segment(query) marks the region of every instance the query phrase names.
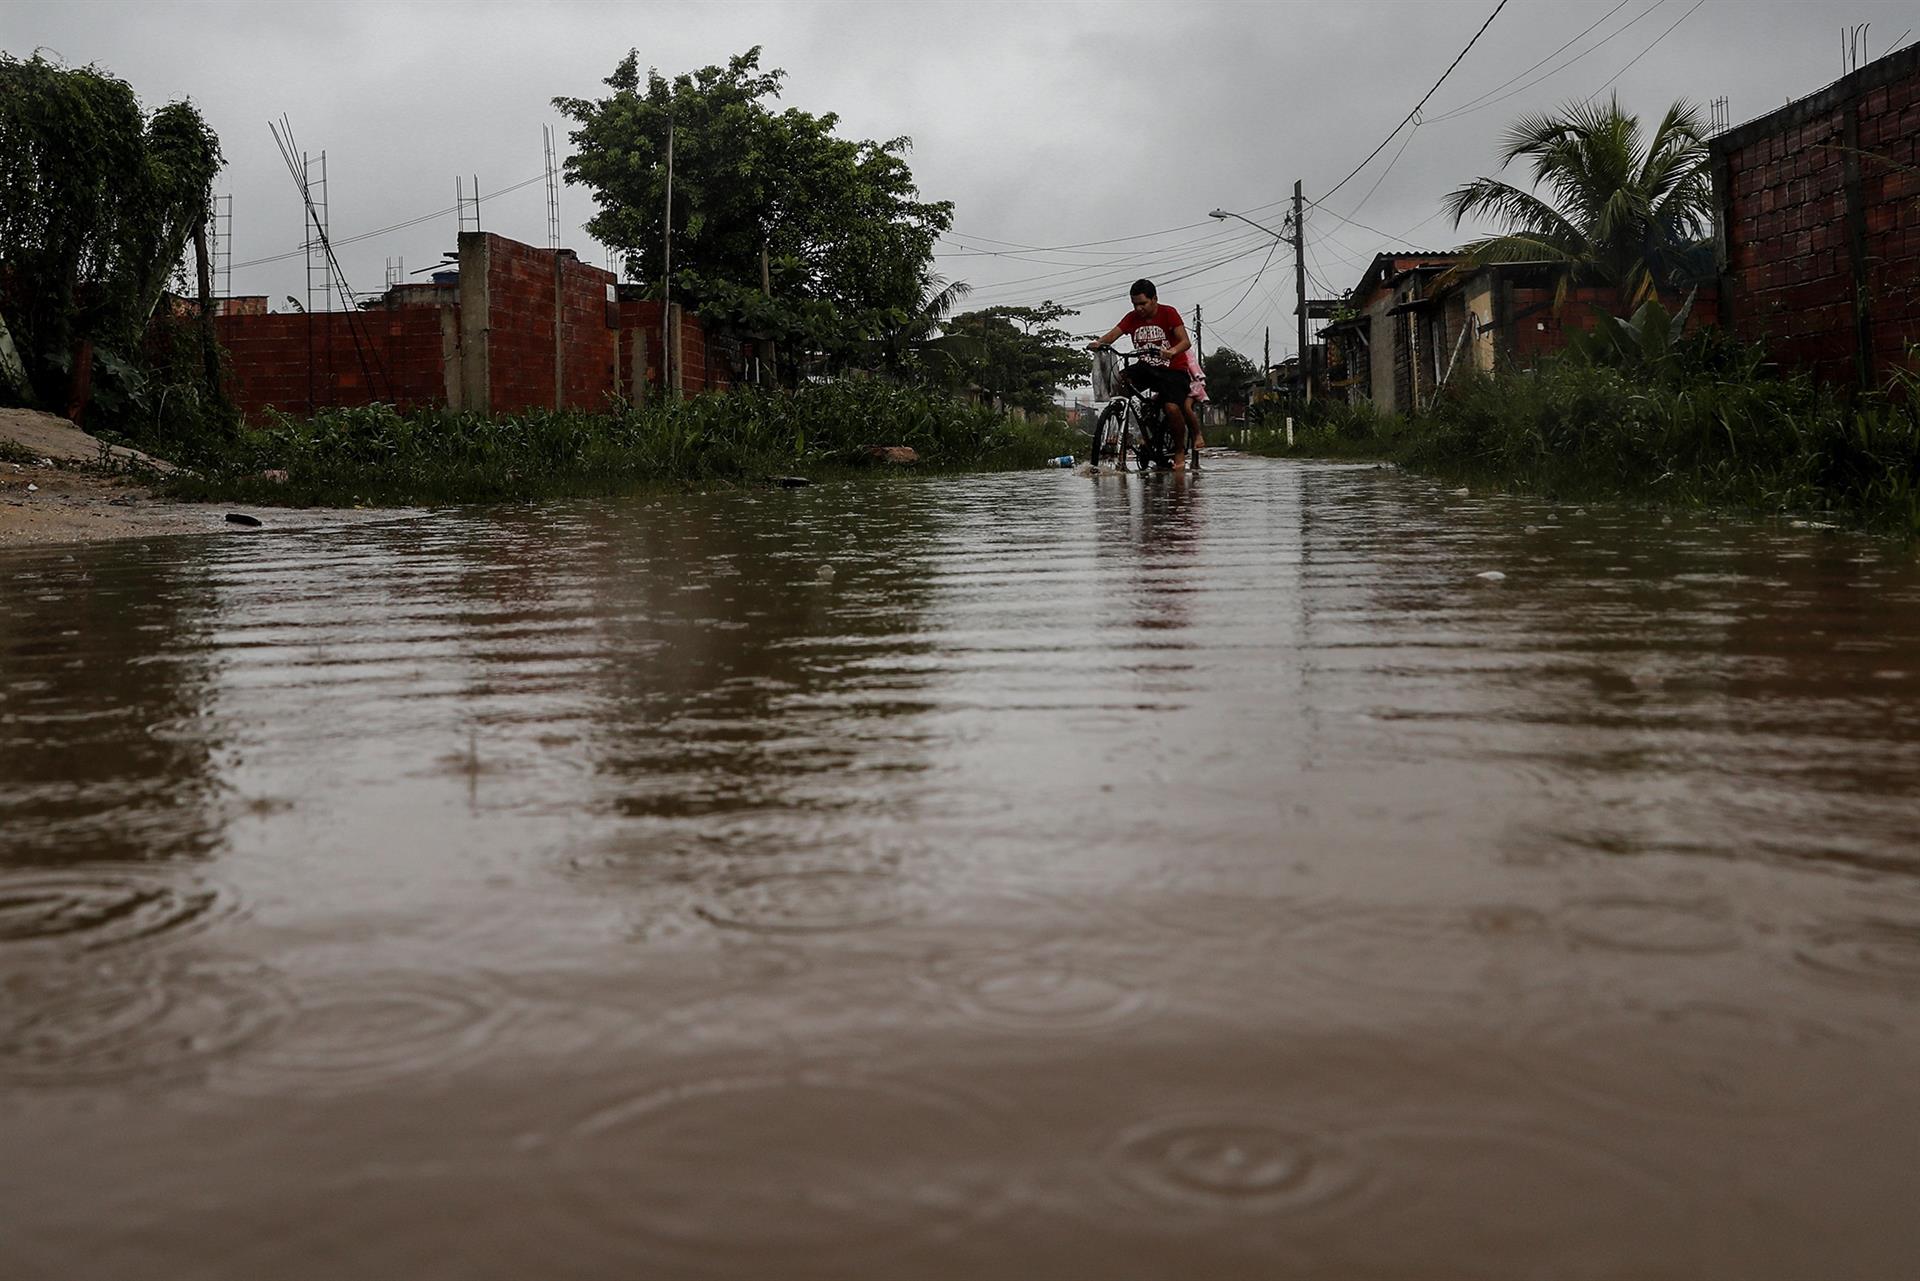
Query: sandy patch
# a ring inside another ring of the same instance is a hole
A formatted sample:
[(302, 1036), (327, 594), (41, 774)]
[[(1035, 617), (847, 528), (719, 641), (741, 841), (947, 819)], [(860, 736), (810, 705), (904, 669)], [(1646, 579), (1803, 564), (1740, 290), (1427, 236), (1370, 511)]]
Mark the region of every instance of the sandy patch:
[[(141, 478), (172, 470), (172, 465), (129, 449), (108, 446), (61, 418), (31, 410), (0, 408), (0, 548), (180, 534), (227, 533), (256, 536), (276, 530), (320, 528), (417, 516), (419, 511), (266, 508), (180, 502), (157, 496)], [(252, 516), (259, 526), (231, 522), (228, 515)]]

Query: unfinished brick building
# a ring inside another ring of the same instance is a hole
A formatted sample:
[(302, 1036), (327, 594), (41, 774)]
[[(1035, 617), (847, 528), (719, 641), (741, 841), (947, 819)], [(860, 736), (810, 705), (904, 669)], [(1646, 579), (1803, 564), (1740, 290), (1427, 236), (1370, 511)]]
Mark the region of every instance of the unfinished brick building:
[(263, 306), (223, 306), (213, 324), (230, 357), (234, 402), (251, 418), (271, 408), (291, 413), (386, 402), (402, 408), (439, 407), (493, 414), (538, 408), (603, 409), (614, 396), (637, 401), (666, 389), (695, 392), (726, 387), (732, 371), (708, 360), (710, 343), (698, 318), (656, 302), (621, 300), (612, 273), (583, 263), (569, 250), (541, 249), (489, 233), (467, 232), (460, 235), (458, 265), (428, 284), (397, 285), (375, 305), (350, 312), (266, 313)]
[(1913, 367), (1912, 349), (1920, 336), (1920, 45), (1873, 62), (1825, 89), (1712, 139), (1711, 154), (1718, 212), (1723, 321), (1743, 338), (1764, 343), (1774, 359), (1791, 368), (1808, 370), (1824, 381), (1874, 388), (1894, 365)]
[[(1346, 301), (1351, 315), (1322, 329), (1330, 350), (1329, 391), (1350, 401), (1366, 400), (1382, 411), (1417, 414), (1456, 371), (1534, 366), (1543, 356), (1565, 349), (1568, 332), (1592, 330), (1601, 315), (1621, 315), (1633, 310), (1619, 289), (1605, 285), (1574, 285), (1556, 307), (1556, 271), (1540, 264), (1498, 263), (1465, 269), (1460, 253), (1405, 252), (1378, 254)], [(1717, 289), (1710, 283), (1688, 292), (1691, 303), (1685, 326), (1690, 331), (1715, 323), (1718, 313)], [(1665, 303), (1678, 308), (1680, 299), (1667, 295)]]

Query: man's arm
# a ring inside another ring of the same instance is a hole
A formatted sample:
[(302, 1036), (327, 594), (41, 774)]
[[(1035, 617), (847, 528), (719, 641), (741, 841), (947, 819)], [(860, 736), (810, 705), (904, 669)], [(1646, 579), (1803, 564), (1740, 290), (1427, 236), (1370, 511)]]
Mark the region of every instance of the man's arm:
[(1089, 350), (1111, 345), (1123, 331), (1122, 325), (1116, 325), (1104, 335), (1089, 344)]
[(1172, 334), (1174, 340), (1165, 350), (1164, 354), (1170, 361), (1189, 349), (1191, 345), (1187, 329), (1183, 324), (1175, 327)]

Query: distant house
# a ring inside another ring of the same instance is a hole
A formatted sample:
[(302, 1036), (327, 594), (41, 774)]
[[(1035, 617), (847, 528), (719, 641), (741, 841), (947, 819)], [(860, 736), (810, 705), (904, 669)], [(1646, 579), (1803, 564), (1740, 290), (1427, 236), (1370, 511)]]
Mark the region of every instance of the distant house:
[(1920, 45), (1873, 62), (1826, 88), (1710, 140), (1719, 232), (1717, 247), (1725, 323), (1741, 338), (1764, 343), (1775, 360), (1829, 382), (1876, 387), (1893, 365), (1913, 366), (1912, 348), (1920, 342)]
[(271, 410), (298, 412), (375, 403), (499, 414), (529, 409), (602, 408), (614, 397), (638, 401), (670, 384), (676, 393), (721, 389), (732, 383), (734, 347), (709, 338), (698, 317), (619, 290), (611, 273), (581, 262), (572, 251), (533, 247), (494, 234), (469, 231), (460, 234), (458, 269), (437, 273), (431, 283), (403, 283), (349, 311), (267, 313), (264, 297), (219, 300), (213, 328), (230, 361), (229, 393), (242, 412), (256, 418)]
[(1331, 393), (1351, 401), (1366, 400), (1385, 412), (1415, 413), (1423, 395), (1431, 391), (1434, 378), (1421, 375), (1432, 362), (1428, 350), (1437, 339), (1431, 327), (1413, 319), (1419, 301), (1428, 295), (1432, 280), (1460, 261), (1459, 254), (1416, 251), (1378, 253), (1345, 301), (1345, 314), (1320, 330), (1328, 346), (1328, 386)]
[[(1591, 329), (1601, 314), (1622, 315), (1632, 307), (1613, 286), (1572, 286), (1556, 308), (1556, 269), (1538, 264), (1498, 263), (1466, 268), (1460, 254), (1379, 254), (1348, 298), (1346, 315), (1321, 330), (1330, 348), (1330, 391), (1351, 401), (1367, 400), (1382, 411), (1415, 414), (1428, 404), (1438, 389), (1467, 369), (1489, 372), (1498, 367), (1527, 367), (1566, 346), (1567, 331)], [(1718, 290), (1709, 282), (1690, 293), (1689, 331), (1716, 322)], [(1669, 296), (1663, 301), (1677, 309), (1682, 298)]]

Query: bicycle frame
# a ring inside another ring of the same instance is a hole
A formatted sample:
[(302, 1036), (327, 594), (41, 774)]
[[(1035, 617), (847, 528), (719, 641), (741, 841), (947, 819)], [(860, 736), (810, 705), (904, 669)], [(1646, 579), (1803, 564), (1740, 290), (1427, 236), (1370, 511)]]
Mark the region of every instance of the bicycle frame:
[(1139, 471), (1172, 466), (1166, 415), (1174, 411), (1153, 390), (1136, 388), (1124, 375), (1143, 360), (1141, 352), (1117, 352), (1110, 346), (1096, 349), (1096, 385), (1103, 383), (1114, 387), (1117, 393), (1100, 413), (1093, 428), (1089, 458), (1095, 470), (1110, 459), (1117, 470), (1128, 471), (1127, 456), (1131, 451)]

